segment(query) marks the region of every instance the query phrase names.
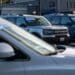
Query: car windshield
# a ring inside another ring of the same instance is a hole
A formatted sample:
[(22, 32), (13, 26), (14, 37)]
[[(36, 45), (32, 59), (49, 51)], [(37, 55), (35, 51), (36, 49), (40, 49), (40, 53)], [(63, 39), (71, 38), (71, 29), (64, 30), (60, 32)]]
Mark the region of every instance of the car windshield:
[(39, 17), (27, 16), (25, 18), (27, 22), (30, 26), (50, 26), (51, 25), (49, 21), (43, 17), (41, 16)]
[(13, 24), (0, 18), (0, 24), (1, 22), (0, 27), (0, 29), (3, 28), (3, 32), (4, 31), (10, 35), (14, 38), (19, 41), (26, 46), (30, 48), (32, 48), (30, 49), (42, 55), (48, 55), (53, 53), (57, 53), (56, 52), (53, 46), (50, 45), (41, 40), (27, 32)]

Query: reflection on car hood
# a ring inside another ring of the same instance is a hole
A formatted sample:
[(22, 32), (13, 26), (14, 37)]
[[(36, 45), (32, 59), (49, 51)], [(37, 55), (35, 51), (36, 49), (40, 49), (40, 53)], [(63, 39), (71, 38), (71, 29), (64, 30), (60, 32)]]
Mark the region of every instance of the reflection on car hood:
[(54, 25), (53, 24), (52, 29), (67, 29), (67, 27), (65, 26), (58, 26)]
[(53, 58), (57, 64), (70, 65), (71, 65), (75, 64), (75, 48), (72, 48), (68, 47), (64, 52), (60, 53), (56, 54), (58, 55), (52, 56), (55, 58)]
[(63, 29), (67, 29), (67, 27), (63, 26), (29, 26), (26, 28), (31, 28), (42, 29), (61, 29), (59, 30)]

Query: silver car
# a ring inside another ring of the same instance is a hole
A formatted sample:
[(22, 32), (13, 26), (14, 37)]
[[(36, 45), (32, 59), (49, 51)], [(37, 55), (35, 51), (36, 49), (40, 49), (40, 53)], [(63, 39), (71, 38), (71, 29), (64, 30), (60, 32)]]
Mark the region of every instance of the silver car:
[(37, 36), (38, 37), (43, 39), (44, 40), (48, 41), (49, 43), (49, 41), (52, 42), (65, 42), (63, 41), (69, 42), (69, 38), (70, 36), (68, 30), (69, 29), (65, 26), (52, 26), (52, 25), (47, 19), (42, 16), (28, 15), (21, 16), (13, 15), (6, 15), (4, 16), (0, 16), (2, 17), (13, 23), (22, 28), (25, 30), (26, 30), (31, 33)]
[(75, 75), (75, 51), (73, 50), (65, 50), (61, 52), (56, 50), (55, 47), (48, 44), (34, 36), (27, 32), (28, 31), (23, 30), (15, 25), (7, 21), (0, 18), (0, 75)]

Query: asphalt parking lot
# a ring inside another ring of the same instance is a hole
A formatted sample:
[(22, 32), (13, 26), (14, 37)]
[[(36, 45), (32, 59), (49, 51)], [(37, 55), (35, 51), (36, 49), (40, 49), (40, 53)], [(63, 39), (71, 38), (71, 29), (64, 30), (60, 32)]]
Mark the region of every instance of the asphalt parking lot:
[(69, 44), (63, 43), (53, 43), (55, 42), (51, 43), (53, 42), (47, 42), (50, 44), (54, 46), (62, 46), (62, 49), (64, 46), (65, 50), (67, 49), (68, 50), (72, 50), (70, 49), (75, 50), (75, 42), (67, 43)]
[(61, 46), (66, 47), (64, 48), (68, 50), (68, 49), (72, 50), (70, 49), (75, 50), (75, 43), (71, 43), (69, 44), (54, 44), (57, 45), (63, 45)]

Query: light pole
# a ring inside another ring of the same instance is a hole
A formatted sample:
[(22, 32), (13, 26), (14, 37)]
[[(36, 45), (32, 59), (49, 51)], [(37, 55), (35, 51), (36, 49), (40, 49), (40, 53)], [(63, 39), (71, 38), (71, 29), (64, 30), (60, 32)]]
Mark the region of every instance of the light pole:
[(39, 1), (39, 15), (41, 15), (41, 0), (37, 0)]
[(2, 0), (0, 0), (0, 14), (1, 16), (2, 6)]

